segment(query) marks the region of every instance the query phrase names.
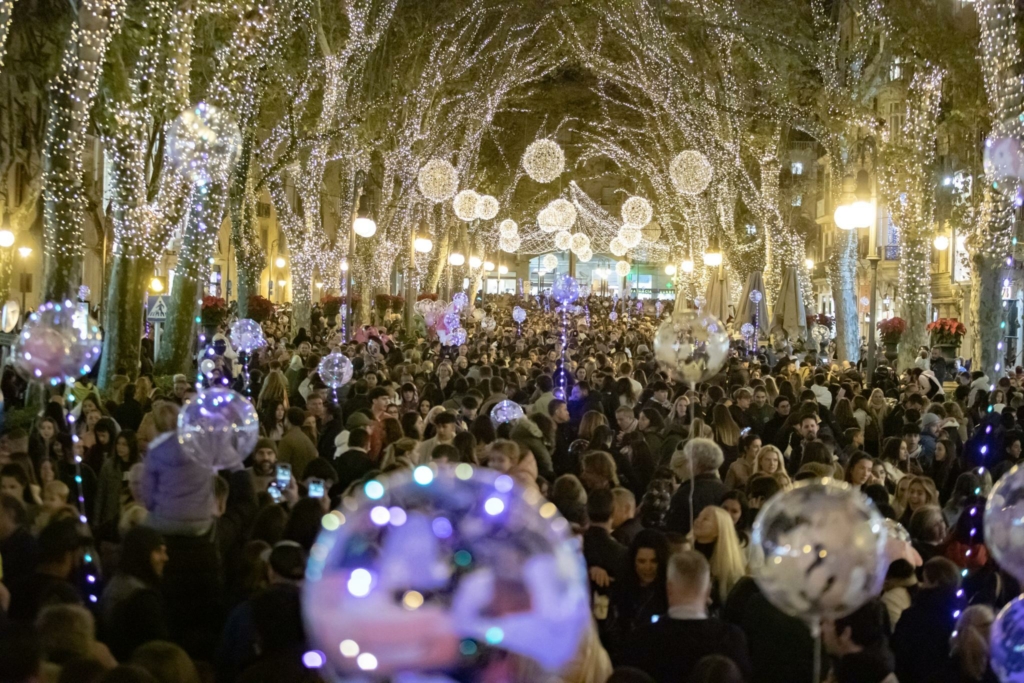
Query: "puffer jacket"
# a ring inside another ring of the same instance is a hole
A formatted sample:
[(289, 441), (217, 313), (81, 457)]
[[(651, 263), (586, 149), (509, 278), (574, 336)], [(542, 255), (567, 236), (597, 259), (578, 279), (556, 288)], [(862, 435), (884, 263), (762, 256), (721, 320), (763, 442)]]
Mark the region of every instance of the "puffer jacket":
[(212, 523), (214, 510), (213, 471), (185, 454), (173, 432), (163, 434), (150, 444), (144, 464), (142, 487), (142, 498), (149, 513), (147, 524), (165, 532), (176, 529), (201, 531)]

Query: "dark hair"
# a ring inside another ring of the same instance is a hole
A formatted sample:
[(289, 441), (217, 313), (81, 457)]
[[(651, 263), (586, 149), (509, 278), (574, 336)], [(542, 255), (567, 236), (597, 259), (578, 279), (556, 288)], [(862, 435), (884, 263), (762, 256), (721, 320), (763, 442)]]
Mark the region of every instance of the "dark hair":
[(800, 463), (801, 467), (808, 463), (819, 463), (829, 466), (833, 466), (833, 461), (832, 456), (827, 447), (821, 440), (816, 440), (803, 444), (802, 454), (802, 458)]
[(448, 411), (444, 411), (435, 416), (434, 420), (434, 424), (438, 426), (445, 425), (454, 425), (457, 421), (456, 415)]
[(400, 422), (404, 436), (418, 440), (422, 437), (421, 430), (416, 426), (421, 417), (418, 412), (409, 411), (401, 415)]
[(548, 415), (553, 417), (559, 408), (563, 406), (567, 405), (565, 401), (558, 399), (552, 399), (549, 403), (547, 409)]
[(469, 432), (460, 432), (455, 435), (452, 445), (456, 452), (455, 458), (449, 458), (452, 463), (456, 462), (472, 464), (476, 464), (475, 451), (477, 443), (473, 434)]
[(955, 588), (959, 587), (961, 579), (961, 574), (960, 570), (955, 563), (944, 557), (933, 557), (926, 562), (922, 568), (922, 579), (927, 582), (942, 588)]
[(792, 400), (787, 395), (779, 394), (773, 402), (773, 405), (776, 409), (783, 402), (792, 404)]
[[(114, 438), (114, 444), (113, 455), (115, 456), (114, 461), (116, 465), (120, 470), (124, 471), (130, 468), (134, 465), (140, 462), (138, 442), (136, 432), (132, 430), (123, 430)], [(129, 451), (127, 462), (122, 461), (120, 457), (117, 457), (116, 444), (122, 438), (126, 441)]]
[(323, 509), (320, 499), (314, 498), (305, 498), (300, 500), (292, 507), (292, 511), (284, 530), (283, 539), (297, 542), (308, 554), (320, 530), (321, 520), (323, 516)]
[(350, 448), (365, 448), (369, 442), (369, 434), (367, 430), (363, 428), (356, 428), (349, 431), (348, 446)]
[(305, 412), (303, 409), (296, 407), (290, 407), (286, 413), (286, 419), (288, 423), (294, 426), (301, 427), (306, 418)]
[(835, 631), (838, 637), (849, 628), (852, 642), (862, 647), (869, 647), (883, 641), (886, 636), (886, 622), (883, 618), (884, 608), (878, 600), (871, 600), (852, 613), (835, 621)]
[(670, 554), (669, 545), (664, 533), (655, 529), (644, 529), (635, 536), (629, 548), (626, 566), (626, 575), (622, 582), (628, 587), (639, 587), (639, 580), (635, 571), (635, 563), (639, 550), (646, 548), (654, 549), (658, 565), (658, 573), (655, 580), (657, 595), (664, 595), (665, 591), (668, 561)]
[(302, 480), (310, 478), (316, 478), (333, 481), (337, 481), (337, 473), (330, 461), (322, 457), (317, 457), (309, 462), (301, 473)]
[(489, 444), (497, 439), (494, 426), (489, 416), (485, 415), (479, 415), (470, 423), (469, 431), (475, 438), (478, 444)]
[(139, 579), (153, 588), (159, 584), (159, 578), (153, 570), (151, 559), (152, 553), (166, 544), (162, 535), (156, 531), (141, 524), (133, 528), (125, 535), (122, 543), (120, 560), (117, 572)]
[(389, 396), (388, 390), (381, 386), (375, 386), (368, 394), (368, 398), (371, 402), (379, 398)]
[(755, 476), (750, 479), (747, 486), (747, 494), (748, 500), (756, 498), (761, 499), (766, 501), (782, 490), (781, 484), (772, 476), (768, 475), (762, 476)]
[(744, 679), (741, 671), (733, 660), (723, 655), (711, 654), (703, 657), (696, 663), (688, 679), (689, 683), (743, 683)]
[(652, 677), (642, 670), (630, 667), (617, 667), (605, 683), (656, 683)]
[(20, 463), (11, 462), (0, 467), (0, 478), (7, 477), (12, 478), (18, 481), (22, 488), (22, 501), (30, 505), (34, 503), (31, 490), (29, 486), (30, 482), (28, 474)]
[(586, 508), (588, 516), (592, 522), (601, 523), (605, 523), (610, 520), (614, 511), (614, 496), (610, 489), (604, 488), (592, 490), (588, 495), (587, 506)]
[(664, 428), (664, 420), (661, 415), (660, 412), (653, 408), (645, 408), (641, 410), (641, 414), (647, 418), (650, 424), (650, 431), (661, 432)]
[(38, 635), (31, 626), (15, 622), (5, 623), (0, 632), (0, 671), (4, 681), (16, 683), (35, 678), (40, 672), (43, 654), (42, 648)]

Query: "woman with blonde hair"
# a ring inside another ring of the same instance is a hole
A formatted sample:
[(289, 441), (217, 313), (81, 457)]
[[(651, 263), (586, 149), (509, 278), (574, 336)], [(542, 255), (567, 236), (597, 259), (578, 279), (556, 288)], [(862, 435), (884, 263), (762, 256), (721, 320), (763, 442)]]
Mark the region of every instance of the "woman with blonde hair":
[(731, 515), (724, 509), (717, 506), (706, 506), (694, 521), (692, 536), (694, 548), (708, 559), (713, 584), (712, 595), (712, 604), (722, 605), (730, 591), (746, 573), (746, 555), (741, 545)]
[(765, 389), (768, 396), (768, 403), (772, 405), (779, 394), (779, 390), (775, 380), (771, 375), (764, 375), (763, 380)]
[(950, 669), (941, 680), (953, 683), (990, 681), (996, 679), (990, 667), (990, 640), (991, 630), (995, 617), (992, 608), (987, 605), (979, 604), (966, 607), (960, 615), (950, 641)]
[(755, 465), (754, 473), (766, 474), (776, 478), (786, 489), (793, 484), (786, 471), (784, 457), (780, 450), (774, 445), (767, 445), (761, 447), (757, 454)]
[(880, 388), (874, 388), (871, 392), (868, 402), (868, 406), (873, 412), (879, 424), (883, 423), (889, 412), (889, 406), (884, 394)]
[(934, 482), (930, 477), (922, 476), (912, 476), (903, 479), (910, 479), (906, 493), (906, 506), (901, 515), (899, 521), (905, 528), (909, 528), (911, 518), (915, 512), (925, 507), (939, 505), (939, 497)]
[(268, 401), (278, 401), (282, 403), (287, 411), (289, 406), (288, 397), (288, 382), (284, 374), (279, 370), (273, 370), (266, 376), (257, 401), (257, 410), (261, 410)]
[(619, 481), (616, 464), (613, 458), (609, 453), (601, 451), (592, 451), (583, 456), (580, 480), (588, 492), (599, 489), (606, 488), (610, 489), (619, 486)]
[(690, 438), (702, 438), (713, 439), (714, 434), (712, 428), (704, 422), (704, 420), (700, 418), (695, 418), (692, 423), (690, 430)]

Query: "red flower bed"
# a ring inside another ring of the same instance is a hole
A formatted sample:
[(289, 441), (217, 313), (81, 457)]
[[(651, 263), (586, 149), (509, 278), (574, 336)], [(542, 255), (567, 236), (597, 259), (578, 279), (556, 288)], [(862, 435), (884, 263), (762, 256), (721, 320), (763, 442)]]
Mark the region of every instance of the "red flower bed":
[(941, 318), (927, 325), (926, 330), (932, 335), (932, 344), (940, 346), (959, 346), (962, 338), (966, 333), (966, 328), (964, 324), (953, 318)]
[(907, 329), (907, 324), (905, 320), (899, 317), (895, 317), (878, 322), (877, 326), (883, 343), (898, 343), (900, 339)]

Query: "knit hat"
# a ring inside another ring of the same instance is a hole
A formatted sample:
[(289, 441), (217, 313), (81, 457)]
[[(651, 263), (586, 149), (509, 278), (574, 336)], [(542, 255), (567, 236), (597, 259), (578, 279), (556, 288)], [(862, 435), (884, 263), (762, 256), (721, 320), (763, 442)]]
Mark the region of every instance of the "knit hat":
[(360, 412), (356, 412), (349, 416), (345, 425), (346, 429), (350, 430), (358, 428), (362, 428), (368, 426), (372, 423), (372, 419), (364, 413)]
[(939, 416), (933, 413), (925, 413), (921, 419), (922, 427), (927, 427), (940, 421)]
[(271, 449), (276, 455), (278, 451), (276, 442), (269, 438), (263, 437), (258, 439), (254, 448), (253, 453), (262, 449)]

